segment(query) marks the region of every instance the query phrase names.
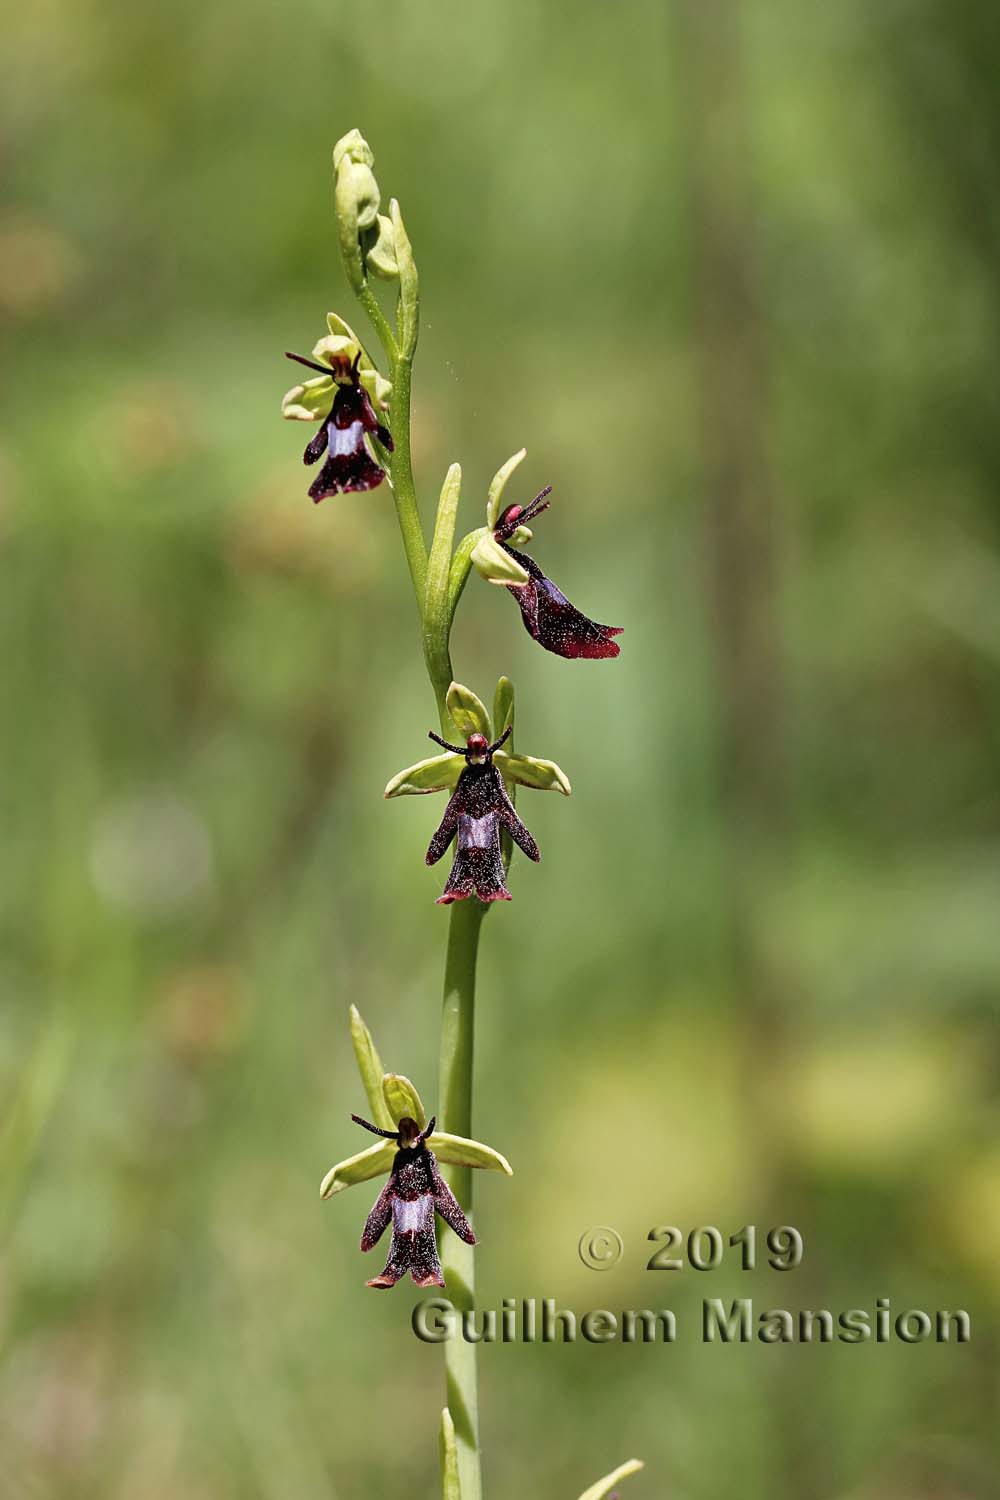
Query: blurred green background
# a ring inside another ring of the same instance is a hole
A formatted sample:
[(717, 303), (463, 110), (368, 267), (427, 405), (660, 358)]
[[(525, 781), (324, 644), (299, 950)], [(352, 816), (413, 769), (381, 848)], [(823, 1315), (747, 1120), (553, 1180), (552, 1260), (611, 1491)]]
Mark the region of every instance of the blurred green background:
[[(516, 680), (520, 747), (562, 763), (574, 798), (522, 796), (544, 863), (513, 868), (514, 904), (489, 918), (481, 971), (476, 1132), (509, 1154), (517, 1175), (478, 1181), (481, 1300), (549, 1295), (576, 1309), (673, 1306), (683, 1326), (675, 1347), (492, 1347), (481, 1352), (483, 1435), (489, 1495), (570, 1497), (633, 1452), (649, 1464), (629, 1496), (973, 1500), (995, 1495), (1000, 1209), (997, 1052), (1000, 709), (1000, 477), (997, 9), (986, 2), (747, 0), (385, 4), (39, 0), (4, 19), (0, 313), (6, 349), (0, 499), (4, 689), (0, 1088), (0, 1493), (16, 1500), (337, 1500), (434, 1494), (442, 1357), (408, 1332), (413, 1289), (372, 1297), (357, 1241), (375, 1186), (319, 1203), (322, 1172), (363, 1143), (346, 1115), (361, 1106), (345, 1016), (358, 1003), (387, 1060), (434, 1098), (444, 915), (421, 856), (443, 801), (381, 802), (388, 775), (424, 754), (433, 715), (389, 493), (309, 504), (300, 454), (307, 430), (278, 420), (287, 348), (308, 349), (332, 307), (362, 327), (338, 266), (328, 165), (333, 140), (357, 124), (374, 146), (382, 192), (400, 197), (422, 273), (424, 315), (414, 407), (417, 474), (426, 508), (450, 460), (465, 466), (464, 528), (480, 524), (489, 475), (520, 444), (530, 450), (513, 497), (556, 486), (535, 553), (579, 605), (627, 629), (617, 664), (562, 664), (528, 640), (511, 599), (472, 578), (455, 629), (455, 671), (485, 697), (502, 670)], [(972, 1345), (717, 1348), (697, 1340), (699, 1299), (745, 1295), (764, 1306), (968, 1308)], [(650, 1226), (797, 1224), (807, 1257), (790, 1275), (645, 1271)], [(576, 1241), (592, 1223), (618, 1227), (626, 1256), (604, 1276), (581, 1266)]]

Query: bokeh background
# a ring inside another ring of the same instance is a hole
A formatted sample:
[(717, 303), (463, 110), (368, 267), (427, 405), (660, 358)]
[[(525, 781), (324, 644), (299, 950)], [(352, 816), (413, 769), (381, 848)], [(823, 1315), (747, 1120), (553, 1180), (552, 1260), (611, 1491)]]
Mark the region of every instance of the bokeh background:
[[(333, 140), (356, 124), (374, 145), (383, 193), (400, 197), (422, 271), (424, 319), (415, 393), (416, 465), (426, 508), (453, 458), (465, 466), (464, 527), (479, 525), (488, 476), (524, 443), (518, 498), (555, 484), (535, 552), (577, 603), (626, 629), (617, 664), (563, 664), (530, 642), (508, 597), (471, 580), (455, 632), (456, 673), (486, 697), (501, 670), (517, 682), (520, 745), (566, 767), (574, 798), (522, 797), (545, 862), (513, 869), (514, 902), (487, 923), (481, 973), (476, 1126), (517, 1171), (477, 1183), (481, 1298), (552, 1296), (573, 1309), (673, 1306), (682, 1325), (675, 1347), (490, 1347), (480, 1359), (488, 1494), (571, 1496), (633, 1452), (649, 1464), (629, 1496), (975, 1500), (995, 1494), (1000, 1208), (997, 1057), (1000, 708), (1000, 480), (997, 9), (983, 0), (747, 1), (298, 4), (39, 0), (4, 19), (0, 313), (6, 351), (0, 497), (4, 693), (0, 1086), (0, 1493), (15, 1500), (338, 1500), (435, 1494), (441, 1355), (408, 1332), (413, 1289), (372, 1297), (356, 1242), (374, 1187), (319, 1203), (320, 1175), (362, 1144), (346, 1115), (361, 1102), (345, 1028), (348, 1003), (360, 1005), (387, 1060), (434, 1098), (444, 915), (422, 857), (439, 801), (381, 802), (388, 775), (423, 754), (432, 710), (389, 494), (309, 505), (299, 427), (278, 420), (288, 349), (310, 347), (332, 307), (360, 325), (337, 260), (328, 165)], [(705, 1348), (697, 1336), (700, 1298), (745, 1295), (762, 1307), (968, 1308), (972, 1345)], [(798, 1225), (807, 1257), (793, 1273), (647, 1273), (652, 1225)], [(603, 1276), (582, 1267), (575, 1245), (592, 1223), (619, 1229), (625, 1259)]]

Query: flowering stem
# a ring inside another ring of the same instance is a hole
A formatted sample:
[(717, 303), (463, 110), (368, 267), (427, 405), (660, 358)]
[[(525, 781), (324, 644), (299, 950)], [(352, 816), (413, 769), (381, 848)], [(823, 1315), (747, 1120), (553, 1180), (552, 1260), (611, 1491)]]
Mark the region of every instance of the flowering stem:
[[(372, 320), (389, 361), (392, 384), (390, 427), (395, 447), (390, 461), (393, 495), (406, 558), (422, 622), (424, 658), (444, 735), (451, 733), (446, 698), (451, 681), (450, 634), (456, 606), (470, 568), (471, 545), (464, 538), (453, 561), (452, 550), (461, 479), (459, 466), (451, 466), (442, 491), (432, 545), (429, 554), (420, 520), (412, 468), (410, 429), (411, 373), (419, 310), (412, 259), (407, 241), (412, 291), (401, 299), (401, 340), (398, 344), (367, 284), (356, 294)], [(444, 981), (438, 1107), (439, 1126), (443, 1131), (469, 1137), (472, 1129), (475, 982), (480, 932), (488, 908), (474, 897), (451, 906)], [(462, 1500), (481, 1500), (476, 1344), (453, 1338), (445, 1344), (447, 1402), (454, 1425)], [(440, 1247), (442, 1268), (453, 1305), (462, 1312), (475, 1308), (474, 1249), (447, 1232)], [(442, 1165), (442, 1173), (467, 1215), (472, 1214), (472, 1169)], [(392, 206), (399, 248), (403, 246), (401, 222), (396, 204)]]
[(395, 359), (397, 352), (396, 340), (391, 327), (367, 281), (365, 281), (357, 294), (360, 302), (374, 325), (387, 355), (391, 362)]

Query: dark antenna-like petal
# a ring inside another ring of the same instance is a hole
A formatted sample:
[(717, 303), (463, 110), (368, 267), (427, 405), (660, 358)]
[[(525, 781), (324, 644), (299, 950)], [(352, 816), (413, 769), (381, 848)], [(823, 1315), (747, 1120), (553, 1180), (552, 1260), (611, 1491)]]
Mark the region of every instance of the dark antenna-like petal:
[(398, 1132), (388, 1130), (378, 1127), (361, 1117), (352, 1113), (351, 1117), (353, 1121), (375, 1135), (387, 1139), (398, 1141)]

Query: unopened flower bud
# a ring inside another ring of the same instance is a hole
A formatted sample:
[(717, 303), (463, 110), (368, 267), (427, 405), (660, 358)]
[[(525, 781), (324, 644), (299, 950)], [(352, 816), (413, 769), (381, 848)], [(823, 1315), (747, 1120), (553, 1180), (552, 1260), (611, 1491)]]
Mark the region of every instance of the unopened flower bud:
[(372, 169), (374, 157), (370, 147), (357, 130), (353, 130), (338, 141), (332, 154), (335, 178), (335, 203), (343, 257), (348, 278), (355, 290), (359, 290), (365, 281), (365, 270), (358, 236), (363, 231), (369, 230), (377, 223), (380, 200), (379, 188)]

